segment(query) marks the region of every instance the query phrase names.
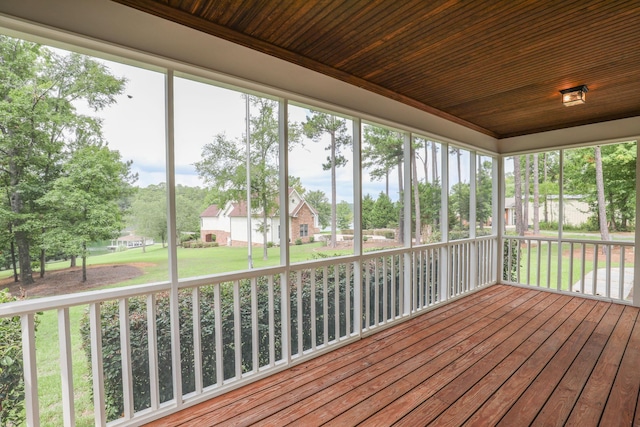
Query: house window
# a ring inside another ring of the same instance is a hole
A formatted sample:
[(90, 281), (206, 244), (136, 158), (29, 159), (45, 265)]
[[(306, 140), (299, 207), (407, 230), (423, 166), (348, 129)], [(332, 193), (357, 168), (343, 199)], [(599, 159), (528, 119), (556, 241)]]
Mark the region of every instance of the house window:
[(300, 227), (300, 237), (307, 237), (308, 235), (308, 225), (306, 224), (301, 224)]

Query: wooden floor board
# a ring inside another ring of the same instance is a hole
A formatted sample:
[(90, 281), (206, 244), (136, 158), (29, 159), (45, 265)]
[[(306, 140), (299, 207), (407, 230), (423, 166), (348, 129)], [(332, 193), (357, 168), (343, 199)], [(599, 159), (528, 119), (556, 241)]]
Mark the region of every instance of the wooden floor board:
[(430, 422), (437, 426), (548, 425), (633, 425), (639, 421), (638, 395), (640, 391), (640, 319), (638, 308), (525, 288), (495, 285), (358, 340), (338, 349), (151, 423), (156, 426), (291, 425), (315, 426), (320, 425), (348, 426), (355, 425), (426, 425)]

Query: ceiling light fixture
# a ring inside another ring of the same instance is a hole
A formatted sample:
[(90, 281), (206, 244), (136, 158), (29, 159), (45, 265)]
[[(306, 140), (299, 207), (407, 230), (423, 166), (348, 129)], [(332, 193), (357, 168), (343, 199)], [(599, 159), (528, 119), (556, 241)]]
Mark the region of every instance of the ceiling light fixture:
[(586, 92), (588, 92), (588, 88), (585, 84), (572, 88), (561, 90), (563, 104), (566, 106), (571, 106), (585, 103), (586, 99)]

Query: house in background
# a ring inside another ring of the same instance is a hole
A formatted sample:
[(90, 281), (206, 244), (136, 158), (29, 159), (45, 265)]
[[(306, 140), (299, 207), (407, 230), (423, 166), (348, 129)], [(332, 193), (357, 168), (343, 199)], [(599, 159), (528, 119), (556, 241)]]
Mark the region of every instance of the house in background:
[[(586, 223), (591, 215), (589, 204), (585, 201), (583, 196), (565, 195), (563, 205), (564, 210), (563, 219), (563, 224), (578, 227)], [(515, 197), (505, 197), (505, 226), (511, 227), (516, 225), (515, 208)], [(558, 222), (560, 205), (558, 197), (550, 195), (547, 201), (547, 217), (549, 222)], [(532, 199), (529, 203), (529, 226), (533, 226), (533, 215), (534, 205)], [(539, 211), (540, 217), (540, 221), (544, 221), (544, 202), (541, 198)]]
[[(215, 204), (211, 205), (200, 214), (201, 224), (200, 237), (202, 241), (207, 242), (215, 241), (222, 245), (246, 245), (248, 241), (247, 230), (247, 201), (233, 202), (229, 201), (222, 208)], [(309, 242), (311, 236), (319, 231), (318, 214), (314, 208), (300, 196), (294, 188), (289, 188), (289, 235), (292, 243), (299, 239), (305, 242)], [(280, 244), (280, 216), (279, 210), (267, 217), (267, 243)], [(263, 219), (261, 212), (254, 210), (251, 215), (251, 240), (253, 244), (264, 244), (264, 236), (261, 228)]]
[(154, 243), (154, 239), (149, 237), (139, 236), (132, 233), (131, 234), (114, 239), (111, 240), (111, 245), (107, 247), (111, 251), (115, 251), (123, 249), (129, 249), (153, 245)]

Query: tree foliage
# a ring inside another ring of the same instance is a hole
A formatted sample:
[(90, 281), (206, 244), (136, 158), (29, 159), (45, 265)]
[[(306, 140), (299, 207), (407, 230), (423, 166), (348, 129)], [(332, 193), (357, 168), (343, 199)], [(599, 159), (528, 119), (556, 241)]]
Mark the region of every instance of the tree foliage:
[[(277, 102), (269, 99), (245, 95), (256, 113), (250, 116), (249, 152), (247, 155), (247, 135), (241, 140), (231, 140), (223, 133), (215, 135), (213, 142), (204, 145), (202, 149), (201, 161), (195, 163), (196, 170), (206, 183), (221, 191), (221, 205), (231, 200), (240, 202), (246, 200), (249, 192), (251, 201), (251, 211), (261, 217), (261, 224), (266, 224), (269, 217), (275, 215), (278, 209), (279, 175), (279, 155), (278, 106)], [(289, 149), (293, 148), (300, 140), (299, 127), (295, 124), (289, 124)], [(262, 227), (264, 242), (267, 242), (267, 227)], [(263, 248), (263, 258), (267, 260), (267, 244)], [(249, 167), (249, 188), (247, 188), (247, 163)]]
[(325, 146), (325, 150), (329, 151), (326, 163), (323, 164), (323, 170), (330, 170), (331, 178), (331, 235), (329, 246), (336, 247), (337, 209), (337, 188), (336, 169), (347, 165), (347, 159), (343, 153), (344, 150), (349, 150), (352, 144), (352, 139), (347, 130), (346, 120), (326, 113), (315, 111), (311, 111), (311, 115), (307, 116), (306, 120), (303, 124), (303, 131), (306, 136), (316, 142), (320, 142), (325, 134), (329, 136), (329, 143)]
[(8, 240), (0, 242), (2, 247), (15, 246), (18, 255), (12, 250), (12, 263), (20, 265), (20, 280), (26, 285), (33, 283), (31, 264), (33, 253), (42, 253), (41, 260), (49, 246), (45, 239), (50, 224), (64, 221), (48, 204), (38, 203), (52, 188), (53, 184), (65, 171), (65, 165), (81, 147), (102, 144), (101, 123), (99, 119), (79, 113), (76, 108), (77, 103), (83, 103), (96, 112), (116, 102), (115, 96), (123, 92), (125, 80), (112, 75), (104, 65), (83, 55), (75, 54), (59, 54), (33, 43), (0, 35), (0, 179), (0, 187), (4, 196), (1, 202), (5, 225), (8, 230)]

